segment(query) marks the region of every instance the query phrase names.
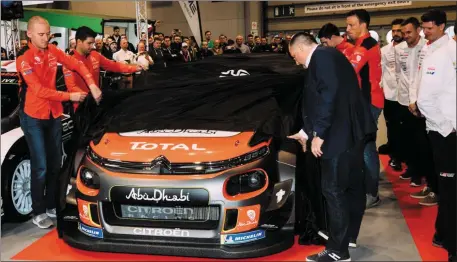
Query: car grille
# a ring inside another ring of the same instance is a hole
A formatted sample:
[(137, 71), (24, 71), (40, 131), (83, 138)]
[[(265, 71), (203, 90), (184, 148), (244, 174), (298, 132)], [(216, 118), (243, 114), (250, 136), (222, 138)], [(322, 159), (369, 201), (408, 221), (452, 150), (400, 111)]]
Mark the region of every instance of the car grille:
[(186, 163), (171, 163), (167, 168), (163, 165), (153, 166), (151, 162), (134, 162), (108, 159), (100, 156), (93, 151), (90, 146), (87, 149), (87, 156), (97, 164), (111, 171), (117, 172), (130, 173), (159, 174), (191, 175), (208, 174), (220, 172), (229, 169), (255, 161), (261, 159), (269, 154), (269, 150), (268, 146), (264, 146), (256, 150), (232, 159), (212, 162)]
[[(174, 207), (138, 206), (132, 205), (128, 206), (116, 203), (105, 202), (102, 206), (102, 210), (104, 219), (107, 224), (115, 226), (132, 226), (143, 227), (166, 228), (197, 229), (215, 229), (218, 227), (220, 218), (220, 206), (215, 205), (192, 207)], [(126, 212), (127, 206), (131, 208), (130, 212)]]

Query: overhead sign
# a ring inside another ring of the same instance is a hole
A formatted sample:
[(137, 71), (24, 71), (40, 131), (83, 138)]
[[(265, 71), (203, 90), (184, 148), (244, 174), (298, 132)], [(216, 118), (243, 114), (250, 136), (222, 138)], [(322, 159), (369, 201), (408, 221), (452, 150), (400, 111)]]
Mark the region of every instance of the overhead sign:
[(192, 33), (196, 40), (198, 45), (200, 46), (202, 37), (201, 32), (200, 21), (199, 16), (198, 5), (197, 1), (178, 1), (181, 7), (186, 18)]
[(303, 8), (306, 14), (313, 13), (330, 12), (345, 11), (349, 11), (355, 9), (370, 9), (381, 8), (394, 7), (407, 6), (412, 5), (412, 1), (372, 1), (368, 2), (342, 2), (338, 3), (320, 4), (308, 5)]
[(283, 6), (278, 6), (274, 7), (274, 17), (294, 17), (295, 15), (295, 6), (293, 5), (281, 5)]

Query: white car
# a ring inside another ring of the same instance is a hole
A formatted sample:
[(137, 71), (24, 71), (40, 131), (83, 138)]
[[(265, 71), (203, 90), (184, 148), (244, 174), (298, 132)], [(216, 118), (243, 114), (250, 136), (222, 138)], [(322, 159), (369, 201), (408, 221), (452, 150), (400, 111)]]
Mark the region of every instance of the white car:
[[(31, 180), (31, 171), (29, 151), (19, 120), (19, 88), (18, 77), (16, 70), (15, 61), (2, 61), (1, 68), (1, 187), (1, 212), (2, 220), (16, 222), (28, 220), (30, 218), (32, 211), (31, 188), (30, 184)], [(62, 165), (66, 158), (65, 147), (65, 143), (70, 140), (73, 128), (73, 122), (68, 113), (62, 118), (63, 132), (63, 152)], [(65, 88), (64, 82), (62, 76), (61, 70), (59, 67), (57, 81), (58, 89)]]

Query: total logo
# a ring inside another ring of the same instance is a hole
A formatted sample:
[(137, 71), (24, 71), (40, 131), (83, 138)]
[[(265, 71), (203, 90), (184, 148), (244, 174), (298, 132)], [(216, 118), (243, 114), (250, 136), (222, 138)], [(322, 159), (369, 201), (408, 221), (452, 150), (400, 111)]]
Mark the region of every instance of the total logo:
[(204, 151), (207, 149), (199, 147), (197, 144), (191, 144), (190, 146), (185, 144), (162, 143), (156, 144), (158, 143), (137, 142), (130, 142), (131, 146), (131, 150), (154, 150), (158, 149), (165, 150), (182, 150), (187, 151), (191, 150), (196, 151)]

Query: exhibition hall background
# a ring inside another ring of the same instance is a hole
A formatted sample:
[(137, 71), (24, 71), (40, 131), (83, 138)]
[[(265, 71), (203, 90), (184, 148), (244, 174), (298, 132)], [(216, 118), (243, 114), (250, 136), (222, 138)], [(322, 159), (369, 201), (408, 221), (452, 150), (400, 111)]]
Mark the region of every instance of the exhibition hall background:
[[(390, 29), (390, 23), (393, 19), (414, 16), (418, 18), (427, 10), (433, 7), (446, 11), (449, 21), (456, 21), (456, 3), (452, 1), (389, 1), (384, 4), (376, 4), (376, 1), (366, 2), (362, 6), (359, 1), (347, 2), (325, 1), (260, 1), (244, 2), (238, 1), (234, 2), (224, 1), (199, 1), (202, 31), (212, 30), (213, 39), (222, 34), (234, 39), (238, 34), (245, 37), (249, 34), (271, 36), (282, 32), (291, 34), (303, 30), (310, 30), (316, 32), (324, 24), (330, 21), (340, 27), (343, 32), (346, 26), (344, 14), (354, 8), (365, 8), (371, 13), (371, 30), (377, 31), (380, 36), (381, 45), (384, 44), (386, 34)], [(54, 9), (67, 10), (71, 14), (77, 14), (86, 18), (121, 19), (135, 19), (136, 12), (134, 1), (54, 1), (53, 3), (31, 6), (45, 9)], [(192, 35), (192, 34), (178, 1), (149, 1), (147, 6), (148, 12), (148, 19), (162, 21), (158, 31), (168, 35), (174, 29), (180, 29), (184, 35)], [(293, 13), (287, 12), (289, 7), (293, 7)], [(105, 27), (107, 34), (110, 28)]]

